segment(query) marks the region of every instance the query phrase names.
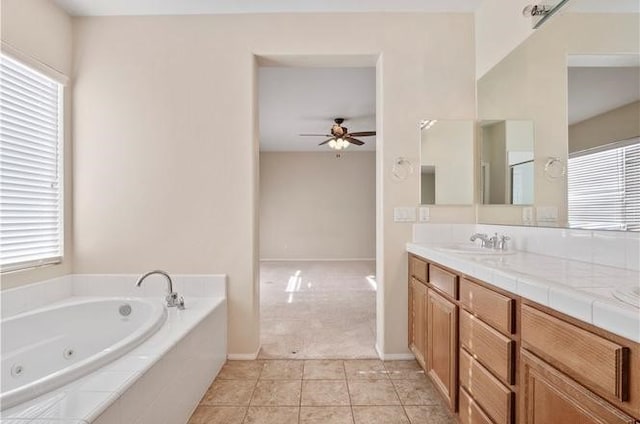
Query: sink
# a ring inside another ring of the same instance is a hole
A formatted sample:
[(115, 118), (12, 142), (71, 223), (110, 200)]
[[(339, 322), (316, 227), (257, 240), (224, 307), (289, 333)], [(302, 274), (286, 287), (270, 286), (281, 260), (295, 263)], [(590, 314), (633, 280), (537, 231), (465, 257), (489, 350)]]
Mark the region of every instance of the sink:
[(634, 287), (629, 287), (619, 288), (612, 291), (613, 296), (622, 301), (635, 307), (640, 308), (640, 287), (636, 286)]
[(511, 255), (517, 252), (513, 250), (499, 250), (488, 248), (484, 248), (474, 244), (458, 244), (460, 245), (441, 246), (436, 249), (443, 251), (460, 254), (477, 255), (494, 256), (498, 256)]

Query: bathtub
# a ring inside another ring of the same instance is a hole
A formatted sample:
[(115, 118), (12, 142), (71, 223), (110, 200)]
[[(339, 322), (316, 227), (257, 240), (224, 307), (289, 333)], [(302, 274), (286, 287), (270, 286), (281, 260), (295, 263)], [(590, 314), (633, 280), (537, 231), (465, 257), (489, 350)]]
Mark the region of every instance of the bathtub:
[(161, 302), (140, 298), (84, 298), (71, 300), (4, 319), (1, 323), (1, 383), (0, 404), (2, 410), (31, 399), (64, 385), (101, 367), (132, 350), (160, 328), (166, 320), (167, 312)]
[[(175, 289), (185, 298), (186, 308), (182, 310), (165, 307), (166, 281), (150, 277), (145, 287), (135, 287), (136, 274), (75, 274), (2, 291), (0, 297), (2, 321), (2, 406), (0, 422), (80, 424), (185, 424), (226, 360), (227, 336), (226, 276), (222, 274), (172, 275)], [(15, 380), (11, 374), (16, 364), (23, 366)]]

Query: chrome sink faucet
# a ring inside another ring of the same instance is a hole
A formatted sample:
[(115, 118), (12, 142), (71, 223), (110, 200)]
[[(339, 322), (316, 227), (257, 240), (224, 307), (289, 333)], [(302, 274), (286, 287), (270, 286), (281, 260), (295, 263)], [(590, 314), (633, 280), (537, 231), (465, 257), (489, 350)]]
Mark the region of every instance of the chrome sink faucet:
[(185, 309), (183, 297), (179, 296), (178, 293), (173, 291), (173, 285), (172, 280), (168, 273), (164, 271), (160, 270), (154, 270), (141, 275), (138, 279), (136, 283), (136, 287), (140, 287), (143, 281), (148, 277), (155, 274), (163, 275), (166, 279), (168, 284), (168, 293), (165, 299), (167, 303), (167, 307), (176, 307), (181, 310)]
[(481, 247), (486, 248), (500, 250), (506, 250), (507, 245), (507, 241), (510, 240), (510, 237), (505, 235), (500, 236), (496, 233), (490, 237), (486, 234), (480, 233), (474, 233), (470, 238), (471, 243), (476, 241), (474, 240), (480, 239), (482, 243), (481, 242)]
[(479, 233), (474, 233), (470, 238), (470, 242), (474, 242), (478, 239), (482, 240), (481, 241), (481, 247), (491, 247), (487, 245), (491, 242), (487, 234)]

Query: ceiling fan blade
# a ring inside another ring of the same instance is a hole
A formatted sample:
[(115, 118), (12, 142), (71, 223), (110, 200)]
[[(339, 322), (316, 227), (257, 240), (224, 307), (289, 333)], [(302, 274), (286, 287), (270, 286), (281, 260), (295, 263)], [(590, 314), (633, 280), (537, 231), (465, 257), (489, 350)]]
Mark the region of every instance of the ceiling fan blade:
[(350, 143), (356, 145), (362, 145), (365, 143), (361, 141), (349, 136), (343, 138), (348, 141)]
[(365, 131), (363, 132), (357, 132), (349, 133), (348, 136), (365, 137), (370, 136), (374, 136), (376, 135), (376, 131)]
[(328, 143), (332, 140), (334, 140), (333, 136), (332, 138), (330, 138), (319, 144), (320, 146)]
[(332, 135), (328, 134), (299, 134), (299, 136), (317, 136), (328, 137), (332, 137)]

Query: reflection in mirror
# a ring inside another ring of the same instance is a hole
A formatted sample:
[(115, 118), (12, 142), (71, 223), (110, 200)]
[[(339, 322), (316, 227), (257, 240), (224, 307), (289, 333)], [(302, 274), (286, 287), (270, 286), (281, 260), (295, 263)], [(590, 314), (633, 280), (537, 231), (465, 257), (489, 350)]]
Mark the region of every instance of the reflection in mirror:
[[(639, 66), (628, 63), (630, 58), (638, 56), (640, 51), (640, 18), (637, 1), (606, 1), (572, 0), (477, 81), (478, 119), (531, 119), (535, 125), (535, 136), (533, 169), (533, 208), (514, 206), (493, 207), (493, 186), (489, 193), (479, 194), (483, 201), (477, 210), (478, 223), (517, 224), (626, 230), (637, 230), (640, 211), (640, 183), (630, 177), (640, 175), (635, 151), (628, 146), (637, 143), (640, 132), (638, 99), (628, 98), (604, 105), (617, 90), (627, 95), (638, 95), (638, 85), (621, 87), (626, 78), (637, 83), (640, 78), (637, 70), (604, 68), (633, 68)], [(619, 112), (631, 117), (626, 122), (611, 124), (614, 115)], [(605, 151), (617, 157), (606, 165), (604, 156), (595, 157)], [(578, 169), (579, 159), (601, 167), (588, 169), (582, 163)], [(552, 158), (555, 166), (551, 171), (545, 168)], [(508, 205), (506, 189), (500, 195)]]
[(577, 228), (640, 231), (640, 55), (571, 55), (568, 59), (568, 152), (568, 219), (570, 227)]
[(471, 205), (473, 201), (474, 147), (474, 120), (423, 120), (421, 126), (421, 204), (452, 205)]
[(532, 121), (520, 120), (485, 120), (480, 122), (480, 135), (481, 139), (480, 158), (480, 184), (481, 188), (480, 197), (482, 204), (503, 204), (526, 205), (533, 204), (534, 196), (534, 129)]

